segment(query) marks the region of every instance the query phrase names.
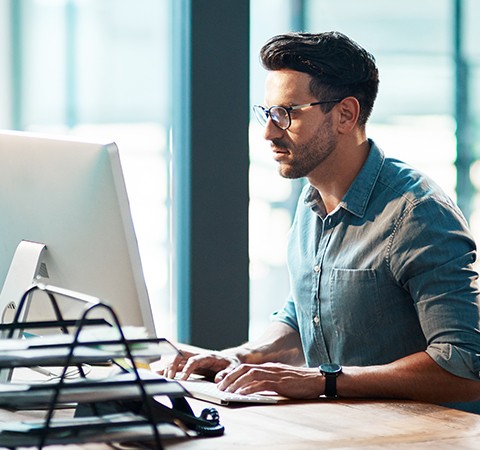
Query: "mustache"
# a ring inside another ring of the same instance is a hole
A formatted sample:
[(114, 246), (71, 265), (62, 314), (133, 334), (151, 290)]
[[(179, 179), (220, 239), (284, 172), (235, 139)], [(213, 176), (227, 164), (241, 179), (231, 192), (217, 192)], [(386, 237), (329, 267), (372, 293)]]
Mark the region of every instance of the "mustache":
[(281, 150), (288, 150), (288, 146), (282, 140), (278, 139), (273, 139), (269, 142), (271, 143), (271, 147), (274, 147)]

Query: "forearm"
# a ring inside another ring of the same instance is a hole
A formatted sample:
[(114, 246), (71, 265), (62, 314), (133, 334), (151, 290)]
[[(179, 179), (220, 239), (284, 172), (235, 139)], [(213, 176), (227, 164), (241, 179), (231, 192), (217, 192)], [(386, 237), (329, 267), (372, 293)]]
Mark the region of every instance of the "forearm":
[(259, 364), (267, 362), (279, 362), (296, 366), (304, 364), (304, 359), (300, 337), (296, 331), (286, 324), (279, 322), (273, 322), (261, 337), (253, 341), (248, 342), (238, 347), (224, 350), (221, 353), (236, 357), (241, 363), (252, 364)]
[(403, 398), (436, 403), (469, 401), (480, 400), (480, 381), (469, 380), (455, 376), (443, 369), (425, 352), (419, 352), (386, 365), (365, 367), (345, 367), (344, 372), (337, 380), (338, 394), (343, 397), (368, 397), (391, 398)]

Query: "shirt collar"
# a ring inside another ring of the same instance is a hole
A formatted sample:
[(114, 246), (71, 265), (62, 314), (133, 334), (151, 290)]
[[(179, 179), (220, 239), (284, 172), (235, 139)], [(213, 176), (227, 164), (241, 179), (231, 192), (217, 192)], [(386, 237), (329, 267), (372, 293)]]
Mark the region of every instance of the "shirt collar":
[[(356, 177), (339, 205), (346, 210), (359, 217), (363, 217), (376, 182), (379, 176), (384, 163), (385, 157), (383, 151), (369, 138), (370, 148), (369, 154), (362, 168)], [(323, 202), (317, 190), (311, 185), (305, 197), (305, 205), (311, 208), (318, 214), (323, 209), (324, 212)]]

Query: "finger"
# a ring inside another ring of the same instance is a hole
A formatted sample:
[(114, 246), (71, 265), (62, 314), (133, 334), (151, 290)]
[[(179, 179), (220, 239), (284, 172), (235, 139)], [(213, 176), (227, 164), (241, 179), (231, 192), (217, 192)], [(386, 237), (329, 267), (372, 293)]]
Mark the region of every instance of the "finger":
[(207, 368), (210, 366), (207, 362), (208, 358), (202, 355), (198, 355), (188, 359), (183, 368), (180, 378), (182, 380), (186, 380), (194, 373), (199, 369), (203, 368)]
[(214, 380), (215, 383), (220, 383), (230, 372), (236, 368), (236, 365), (233, 363), (226, 368), (218, 372), (215, 377)]
[(218, 389), (233, 392), (233, 387), (236, 382), (238, 387), (238, 380), (251, 370), (252, 366), (245, 364), (241, 364), (240, 366), (233, 368), (227, 369), (223, 371), (224, 373), (220, 382), (218, 385)]
[(215, 354), (211, 354), (205, 355), (197, 355), (189, 359), (186, 363), (184, 369), (183, 367), (182, 379), (187, 379), (191, 374), (195, 373), (203, 375), (209, 377), (211, 380), (214, 376), (219, 370), (223, 370), (230, 365), (229, 361), (223, 357), (219, 357), (219, 355)]
[(164, 371), (164, 376), (171, 379), (175, 378), (175, 375), (180, 371), (184, 364), (185, 360), (183, 356), (184, 355), (177, 355), (173, 360), (166, 368)]
[(215, 383), (220, 383), (228, 373), (233, 369), (230, 368), (228, 368), (218, 372), (215, 377), (214, 380)]

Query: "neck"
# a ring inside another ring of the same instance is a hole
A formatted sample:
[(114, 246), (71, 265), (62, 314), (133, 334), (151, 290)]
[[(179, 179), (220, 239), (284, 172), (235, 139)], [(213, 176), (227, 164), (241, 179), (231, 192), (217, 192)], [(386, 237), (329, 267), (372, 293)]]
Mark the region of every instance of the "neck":
[(315, 187), (319, 192), (325, 205), (327, 214), (334, 210), (338, 205), (346, 193), (363, 166), (369, 154), (370, 145), (364, 134), (351, 142), (339, 140), (336, 150), (332, 153), (330, 158), (309, 174), (307, 178), (311, 185)]

